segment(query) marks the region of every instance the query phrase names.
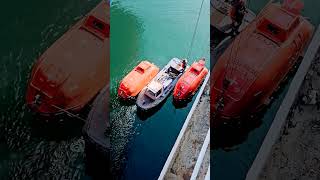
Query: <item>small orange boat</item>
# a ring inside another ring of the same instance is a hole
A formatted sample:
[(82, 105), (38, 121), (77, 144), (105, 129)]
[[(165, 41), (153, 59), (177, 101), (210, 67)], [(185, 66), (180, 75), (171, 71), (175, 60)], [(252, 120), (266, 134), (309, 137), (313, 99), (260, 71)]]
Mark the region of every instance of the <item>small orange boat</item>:
[(246, 29), (240, 33), (218, 60), (212, 71), (211, 80), (211, 111), (212, 123), (214, 127), (222, 122), (229, 122), (236, 119), (242, 119), (257, 114), (267, 105), (271, 102), (272, 96), (282, 82), (297, 62), (298, 58), (302, 55), (313, 34), (314, 28), (305, 18), (300, 15), (301, 7), (301, 2), (296, 5), (284, 3), (283, 5), (273, 3), (269, 4), (252, 23), (248, 25)]
[(72, 111), (74, 112), (79, 111), (93, 99), (108, 82), (109, 54), (109, 3), (102, 1), (91, 12), (78, 22), (41, 55), (38, 60), (33, 66), (27, 90), (26, 97), (27, 105), (37, 112), (43, 115), (49, 115)]
[(147, 61), (142, 61), (127, 75), (125, 77), (120, 83), (118, 91), (118, 96), (124, 100), (135, 98), (139, 93), (156, 75), (159, 71), (159, 68), (155, 65)]
[(194, 95), (196, 91), (197, 90), (204, 79), (208, 72), (208, 70), (205, 66), (205, 59), (201, 59), (197, 62), (194, 62), (186, 71), (178, 81), (174, 89), (174, 93), (173, 94), (174, 100), (179, 101), (187, 100), (188, 99)]

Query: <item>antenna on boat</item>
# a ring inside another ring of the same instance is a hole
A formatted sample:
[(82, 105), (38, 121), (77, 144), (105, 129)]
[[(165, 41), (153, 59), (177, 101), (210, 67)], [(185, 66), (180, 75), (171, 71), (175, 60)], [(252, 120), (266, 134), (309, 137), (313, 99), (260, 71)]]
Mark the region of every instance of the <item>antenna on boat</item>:
[(200, 19), (201, 14), (204, 2), (204, 0), (202, 0), (201, 5), (199, 10), (197, 19), (195, 27), (192, 38), (189, 50), (187, 56), (188, 59), (190, 59), (190, 56), (193, 45), (195, 38), (195, 37), (197, 30)]

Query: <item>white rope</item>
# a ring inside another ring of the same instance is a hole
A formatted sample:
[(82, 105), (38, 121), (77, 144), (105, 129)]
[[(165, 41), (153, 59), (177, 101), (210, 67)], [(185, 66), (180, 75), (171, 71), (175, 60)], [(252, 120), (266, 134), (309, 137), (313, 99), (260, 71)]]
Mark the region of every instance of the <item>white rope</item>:
[(59, 107), (55, 105), (50, 105), (53, 107), (67, 114), (68, 115), (76, 118), (83, 121), (84, 122), (86, 122), (86, 120), (77, 115), (72, 113), (73, 112), (69, 112), (69, 111)]
[(200, 19), (201, 14), (204, 2), (204, 0), (202, 0), (202, 1), (199, 11), (198, 16), (195, 27), (192, 38), (190, 46), (187, 57), (187, 59), (191, 59), (190, 58), (191, 51), (193, 47), (194, 41), (198, 26)]

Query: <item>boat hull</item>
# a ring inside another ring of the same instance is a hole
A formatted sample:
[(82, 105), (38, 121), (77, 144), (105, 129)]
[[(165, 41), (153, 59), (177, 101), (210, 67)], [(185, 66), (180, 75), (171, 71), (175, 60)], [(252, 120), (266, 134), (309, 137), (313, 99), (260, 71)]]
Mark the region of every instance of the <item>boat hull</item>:
[(92, 105), (92, 108), (88, 116), (87, 121), (83, 129), (83, 132), (85, 141), (85, 145), (86, 161), (89, 173), (94, 176), (99, 175), (105, 177), (110, 176), (110, 151), (111, 147), (110, 136), (111, 129), (110, 124), (108, 113), (108, 106), (109, 90), (106, 86), (96, 98)]
[[(285, 10), (278, 4), (270, 4), (264, 11), (262, 15), (258, 16), (258, 19), (252, 22), (245, 30), (240, 33), (220, 57), (212, 71), (211, 80), (211, 118), (213, 126), (235, 120), (247, 119), (257, 115), (270, 103), (273, 95), (279, 87), (281, 82), (287, 77), (289, 72), (293, 69), (299, 57), (303, 54), (305, 49), (313, 34), (313, 26), (301, 16), (293, 14)], [(279, 24), (290, 24), (291, 26), (283, 26), (283, 33), (278, 35), (287, 35), (286, 38), (275, 36), (271, 36), (260, 29), (264, 25), (265, 19), (270, 23), (276, 22)], [(287, 28), (291, 29), (288, 34), (285, 33)]]
[(192, 64), (190, 68), (186, 70), (186, 71), (178, 81), (174, 89), (173, 94), (174, 100), (179, 102), (180, 101), (186, 101), (191, 98), (196, 92), (200, 86), (208, 72), (208, 70), (205, 66), (205, 62), (202, 60), (199, 61)]
[(99, 92), (107, 83), (109, 78), (107, 71), (109, 64), (109, 5), (106, 1), (102, 1), (86, 16), (78, 22), (41, 55), (38, 60), (33, 66), (26, 94), (26, 103), (30, 108), (39, 114), (44, 115), (52, 115), (64, 113), (67, 111), (74, 112), (78, 112), (84, 108)]
[(120, 97), (123, 101), (135, 99), (136, 97), (140, 92), (156, 75), (159, 71), (159, 68), (153, 64), (147, 61), (143, 61), (140, 63), (121, 81), (118, 90), (118, 97)]
[[(168, 78), (171, 82), (164, 88), (162, 96), (161, 94), (157, 99), (153, 99), (149, 97), (146, 93), (146, 92), (148, 89), (148, 87), (151, 83), (145, 88), (144, 88), (138, 96), (137, 99), (136, 104), (138, 108), (139, 111), (150, 111), (155, 108), (159, 106), (162, 102), (164, 102), (167, 97), (171, 94), (178, 80), (182, 75), (185, 69), (183, 71), (178, 73), (178, 74), (171, 78)], [(171, 60), (157, 75), (152, 81), (157, 82), (162, 81), (164, 77), (168, 77), (171, 76), (167, 74), (167, 72), (171, 65), (171, 63), (174, 63), (174, 60)], [(183, 61), (176, 58), (173, 59), (180, 61), (178, 62), (180, 63)]]

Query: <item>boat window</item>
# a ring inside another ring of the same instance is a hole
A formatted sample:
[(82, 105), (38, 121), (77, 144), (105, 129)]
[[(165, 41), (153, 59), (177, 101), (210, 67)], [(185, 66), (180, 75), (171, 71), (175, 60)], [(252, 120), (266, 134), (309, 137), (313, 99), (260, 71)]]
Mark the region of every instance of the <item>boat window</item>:
[(156, 97), (157, 97), (161, 94), (161, 90), (159, 90), (156, 94), (155, 98)]
[(200, 73), (200, 71), (196, 70), (198, 69), (192, 68), (191, 67), (190, 72), (195, 75), (199, 75)]
[(147, 95), (148, 96), (153, 99), (158, 96), (157, 95), (157, 94), (148, 89), (146, 93)]
[(170, 66), (168, 69), (169, 74), (170, 73), (173, 73), (175, 75), (179, 74), (180, 72), (176, 69)]
[(145, 73), (144, 72), (144, 69), (138, 66), (135, 70), (137, 72), (141, 74)]
[(91, 15), (86, 19), (84, 23), (81, 27), (81, 28), (86, 30), (91, 33), (104, 40), (105, 38), (109, 37), (109, 33), (110, 29), (108, 24), (101, 20)]
[(106, 26), (102, 23), (96, 20), (94, 20), (93, 23), (94, 27), (98, 30), (103, 31), (105, 27)]
[(279, 29), (273, 25), (272, 24), (268, 24), (267, 27), (268, 31), (275, 35), (279, 34)]
[(266, 19), (264, 19), (260, 21), (258, 26), (257, 29), (258, 31), (269, 39), (277, 43), (281, 43), (285, 41), (286, 40), (288, 36), (288, 32), (284, 29), (283, 29), (275, 24)]

